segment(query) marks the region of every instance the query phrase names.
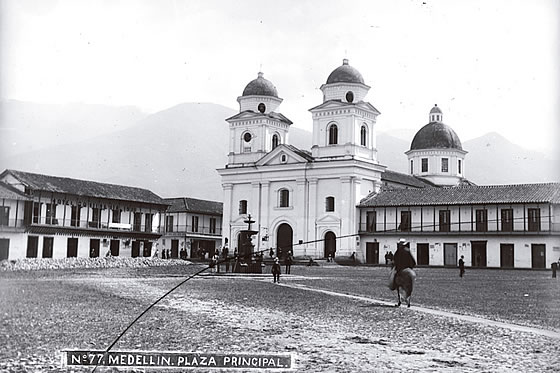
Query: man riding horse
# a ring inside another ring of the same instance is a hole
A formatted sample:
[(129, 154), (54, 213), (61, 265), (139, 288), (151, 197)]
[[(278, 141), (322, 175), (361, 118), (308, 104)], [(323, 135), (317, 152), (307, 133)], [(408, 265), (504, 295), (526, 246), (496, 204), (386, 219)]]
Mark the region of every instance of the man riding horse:
[(392, 289), (396, 289), (398, 294), (398, 304), (400, 307), (401, 299), (399, 288), (405, 291), (405, 300), (410, 307), (410, 296), (412, 292), (414, 279), (415, 279), (416, 275), (412, 269), (416, 266), (416, 262), (410, 251), (410, 243), (401, 238), (397, 244), (397, 249), (394, 254), (393, 263), (393, 268), (396, 272), (393, 281)]

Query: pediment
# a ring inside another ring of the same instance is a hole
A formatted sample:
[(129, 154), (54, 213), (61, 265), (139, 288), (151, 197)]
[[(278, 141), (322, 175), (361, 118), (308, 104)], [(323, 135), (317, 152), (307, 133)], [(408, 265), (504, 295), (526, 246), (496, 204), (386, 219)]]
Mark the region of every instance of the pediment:
[(255, 163), (259, 166), (279, 165), (284, 164), (294, 164), (305, 163), (309, 161), (307, 158), (295, 151), (293, 147), (282, 144), (275, 148), (275, 149), (268, 153)]
[(317, 226), (318, 225), (327, 225), (340, 224), (341, 220), (341, 218), (335, 214), (329, 213), (330, 214), (325, 214), (316, 219)]
[(340, 101), (336, 100), (330, 100), (321, 104), (310, 109), (309, 110), (309, 111), (320, 110), (325, 110), (338, 108), (347, 106), (349, 104), (346, 104)]
[(233, 116), (226, 119), (226, 121), (236, 120), (253, 119), (258, 118), (262, 118), (264, 115), (260, 113), (253, 112), (253, 111), (248, 110), (239, 113)]
[(360, 109), (373, 112), (377, 114), (381, 113), (371, 104), (369, 102), (361, 101), (354, 104), (352, 103), (348, 103), (336, 100), (331, 100), (323, 103), (309, 110), (311, 112), (319, 110), (325, 110), (345, 108), (360, 108)]

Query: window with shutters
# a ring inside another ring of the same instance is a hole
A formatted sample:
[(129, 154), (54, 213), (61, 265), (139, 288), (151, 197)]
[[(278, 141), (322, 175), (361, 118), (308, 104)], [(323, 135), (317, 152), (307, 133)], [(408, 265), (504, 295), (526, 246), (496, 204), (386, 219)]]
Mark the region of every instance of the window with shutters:
[(326, 198), (326, 203), (325, 201), (326, 206), (325, 210), (327, 211), (325, 212), (334, 212), (335, 210), (335, 198), (331, 196), (330, 196)]
[(289, 202), (290, 194), (288, 189), (281, 189), (279, 192), (279, 207), (289, 207)]
[(245, 200), (240, 200), (239, 203), (239, 215), (247, 214), (247, 201)]

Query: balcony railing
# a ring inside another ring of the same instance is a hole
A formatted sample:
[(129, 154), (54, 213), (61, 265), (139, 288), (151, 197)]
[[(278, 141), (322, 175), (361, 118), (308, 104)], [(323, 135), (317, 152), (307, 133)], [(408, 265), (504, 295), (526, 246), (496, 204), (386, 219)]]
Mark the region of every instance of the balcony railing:
[(60, 218), (34, 217), (31, 225), (49, 226), (70, 228), (98, 230), (121, 231), (143, 232), (156, 233), (161, 233), (160, 227), (154, 227), (151, 225), (124, 223), (116, 223), (104, 221), (78, 220), (67, 218), (66, 219)]
[(24, 220), (25, 219), (10, 219), (6, 220), (1, 220), (0, 223), (0, 231), (12, 231), (20, 229), (24, 229), (26, 226)]
[(471, 234), (492, 235), (498, 234), (505, 235), (534, 234), (539, 234), (560, 233), (560, 223), (553, 223), (543, 222), (538, 230), (534, 230), (527, 223), (524, 228), (516, 225), (512, 230), (503, 230), (501, 226), (497, 227), (493, 224), (488, 224), (487, 230), (476, 230), (476, 224), (473, 224), (473, 229), (465, 229), (463, 226), (460, 231), (456, 225), (451, 224), (450, 230), (440, 230), (440, 225), (436, 223), (435, 230), (433, 224), (421, 226), (412, 224), (411, 228), (406, 230), (395, 228), (395, 222), (385, 224), (379, 223), (373, 227), (365, 223), (359, 224), (359, 233), (368, 234), (368, 233), (377, 234), (393, 234), (398, 233), (410, 235), (418, 234), (459, 235)]
[(212, 230), (210, 226), (199, 226), (194, 231), (192, 225), (172, 225), (174, 226), (160, 227), (160, 233), (168, 236), (179, 235), (190, 235), (188, 234), (196, 235), (200, 235), (221, 236), (221, 226), (216, 226)]

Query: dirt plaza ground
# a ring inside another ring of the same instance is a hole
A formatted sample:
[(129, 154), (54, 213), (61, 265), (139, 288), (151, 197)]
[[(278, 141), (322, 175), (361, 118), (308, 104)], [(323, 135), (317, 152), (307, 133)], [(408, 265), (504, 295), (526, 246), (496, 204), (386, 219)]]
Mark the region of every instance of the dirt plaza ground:
[[(459, 278), (458, 270), (445, 268), (419, 268), (411, 308), (395, 307), (396, 297), (386, 286), (388, 268), (327, 265), (319, 267), (293, 266), (291, 276), (282, 275), (280, 284), (274, 284), (269, 274), (259, 276), (206, 273), (187, 282), (142, 317), (112, 349), (118, 350), (182, 351), (241, 353), (293, 353), (297, 372), (446, 371), (474, 372), (481, 371), (560, 371), (560, 279), (552, 279), (550, 271), (510, 270), (467, 270), (465, 278)], [(187, 276), (202, 268), (200, 264), (160, 267), (0, 272), (0, 372), (90, 372), (91, 368), (61, 368), (61, 350), (66, 349), (104, 350), (141, 311)], [(181, 370), (136, 369), (137, 372), (176, 372)], [(98, 372), (116, 371), (101, 367)]]

